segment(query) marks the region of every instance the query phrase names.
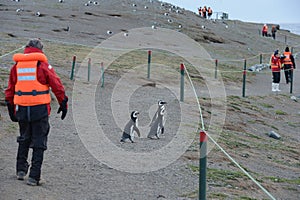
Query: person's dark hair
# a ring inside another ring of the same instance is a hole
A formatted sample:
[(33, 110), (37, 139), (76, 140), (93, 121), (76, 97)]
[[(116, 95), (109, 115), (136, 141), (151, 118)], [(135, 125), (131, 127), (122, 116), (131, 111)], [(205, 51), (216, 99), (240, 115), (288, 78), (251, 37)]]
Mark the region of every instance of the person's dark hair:
[(286, 47), (285, 50), (285, 52), (289, 52), (289, 47)]
[(31, 39), (26, 46), (27, 47), (33, 47), (37, 48), (41, 50), (43, 49), (43, 45), (41, 41), (38, 39)]

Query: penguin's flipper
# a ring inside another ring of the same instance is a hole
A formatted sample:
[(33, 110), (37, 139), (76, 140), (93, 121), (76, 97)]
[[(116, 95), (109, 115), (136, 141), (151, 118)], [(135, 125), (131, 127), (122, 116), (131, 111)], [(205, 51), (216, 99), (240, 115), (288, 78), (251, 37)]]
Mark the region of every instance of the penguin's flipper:
[(138, 136), (139, 138), (140, 136), (141, 135), (139, 130), (136, 126), (134, 129), (136, 132)]
[(164, 127), (162, 127), (161, 130), (161, 134), (164, 134)]

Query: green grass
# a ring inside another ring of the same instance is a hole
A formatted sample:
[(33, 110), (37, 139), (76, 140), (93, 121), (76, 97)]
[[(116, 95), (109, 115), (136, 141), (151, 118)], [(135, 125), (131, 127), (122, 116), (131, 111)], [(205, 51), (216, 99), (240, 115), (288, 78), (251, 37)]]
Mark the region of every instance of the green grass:
[(186, 194), (180, 195), (181, 197), (192, 198), (194, 199), (198, 197), (198, 195), (199, 191), (197, 190), (190, 192)]
[(266, 103), (260, 103), (261, 106), (265, 108), (273, 108), (273, 105)]
[(225, 200), (228, 196), (226, 194), (220, 193), (212, 193), (208, 194), (208, 199), (216, 198), (215, 199), (217, 198), (219, 200)]
[(281, 110), (275, 110), (275, 114), (278, 115), (287, 115), (287, 113)]
[(276, 126), (273, 125), (270, 126), (272, 129), (279, 130)]
[(300, 185), (300, 177), (296, 179), (278, 178), (280, 177), (266, 177), (264, 178), (273, 181), (271, 182), (282, 183), (286, 183)]
[[(208, 168), (207, 173), (207, 179), (214, 182), (215, 181), (220, 181), (225, 183), (226, 182), (229, 180), (236, 180), (240, 178), (242, 178), (244, 179), (248, 177), (240, 171), (234, 171), (218, 169)], [(199, 173), (199, 166), (189, 164), (188, 166), (193, 172), (198, 173)]]

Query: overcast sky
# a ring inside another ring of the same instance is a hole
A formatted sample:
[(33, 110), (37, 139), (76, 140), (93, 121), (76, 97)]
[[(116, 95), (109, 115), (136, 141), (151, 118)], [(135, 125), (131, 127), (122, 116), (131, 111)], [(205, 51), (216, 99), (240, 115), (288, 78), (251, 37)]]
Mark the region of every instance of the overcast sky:
[(229, 14), (229, 19), (237, 19), (243, 21), (251, 22), (268, 23), (300, 23), (300, 0), (162, 0), (184, 8), (198, 13), (197, 8), (204, 5), (209, 6), (216, 12), (225, 12)]

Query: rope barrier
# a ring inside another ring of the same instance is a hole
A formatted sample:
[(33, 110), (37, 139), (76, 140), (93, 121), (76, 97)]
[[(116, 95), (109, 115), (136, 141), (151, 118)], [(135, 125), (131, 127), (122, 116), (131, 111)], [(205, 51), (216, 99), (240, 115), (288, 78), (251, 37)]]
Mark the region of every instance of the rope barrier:
[(16, 49), (10, 52), (0, 56), (0, 58), (1, 58), (5, 57), (11, 54), (24, 48), (26, 46), (22, 46), (22, 47)]
[[(254, 182), (257, 186), (273, 200), (276, 200), (275, 197), (273, 197), (271, 193), (270, 193), (257, 181), (236, 161), (213, 139), (206, 131), (206, 134), (211, 141), (229, 158), (240, 170)], [(192, 82), (191, 78), (187, 69), (185, 68), (186, 73), (190, 83), (193, 89), (194, 94), (196, 98), (196, 100), (198, 104), (198, 106), (200, 117), (202, 128), (202, 130), (205, 130), (205, 128), (202, 111), (195, 88)]]

